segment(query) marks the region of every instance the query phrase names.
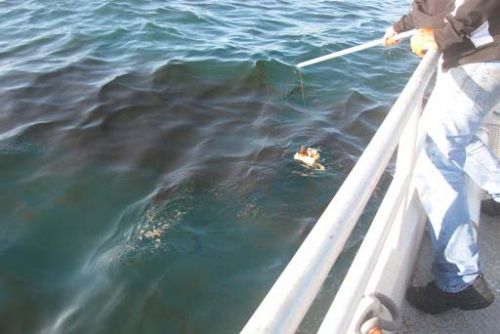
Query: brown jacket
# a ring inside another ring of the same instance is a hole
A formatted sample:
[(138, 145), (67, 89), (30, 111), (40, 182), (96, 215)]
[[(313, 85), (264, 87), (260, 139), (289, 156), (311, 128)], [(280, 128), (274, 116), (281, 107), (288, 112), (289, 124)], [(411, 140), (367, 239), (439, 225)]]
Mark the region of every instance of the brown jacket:
[(500, 60), (500, 0), (414, 0), (410, 12), (393, 25), (395, 31), (400, 32), (416, 28), (433, 28), (438, 47), (443, 53), (443, 67), (447, 68), (470, 63)]

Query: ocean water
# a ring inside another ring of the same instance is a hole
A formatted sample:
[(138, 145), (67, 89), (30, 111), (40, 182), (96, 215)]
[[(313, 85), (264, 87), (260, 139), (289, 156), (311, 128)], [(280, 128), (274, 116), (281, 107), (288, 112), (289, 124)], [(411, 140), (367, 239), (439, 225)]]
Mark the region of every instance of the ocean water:
[[(0, 0), (0, 333), (238, 333), (316, 221), (363, 150), (417, 64), (406, 44), (389, 49), (375, 48), (353, 55), (304, 69), (304, 99), (294, 63), (381, 37), (386, 27), (407, 10), (408, 1), (302, 1), (280, 0), (221, 1), (99, 0), (34, 1)], [(341, 277), (373, 214), (373, 202), (349, 241), (343, 255), (299, 332), (312, 334)], [(293, 161), (293, 155), (302, 144), (320, 148), (325, 171), (311, 171)], [(383, 184), (375, 193), (375, 203), (383, 190)], [(381, 184), (391, 178), (387, 171)]]

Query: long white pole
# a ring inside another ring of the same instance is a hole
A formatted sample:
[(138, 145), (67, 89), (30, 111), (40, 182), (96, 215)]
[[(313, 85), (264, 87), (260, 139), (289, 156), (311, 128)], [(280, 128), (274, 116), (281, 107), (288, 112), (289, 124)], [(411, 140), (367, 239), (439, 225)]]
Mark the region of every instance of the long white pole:
[[(328, 60), (336, 58), (370, 48), (376, 46), (383, 45), (384, 39), (382, 38), (369, 42), (349, 48), (339, 51), (323, 56), (306, 61), (300, 63), (295, 66), (301, 68), (322, 62)], [(396, 40), (399, 40), (410, 37), (415, 33), (415, 30), (409, 30), (411, 31), (404, 32), (391, 37)]]

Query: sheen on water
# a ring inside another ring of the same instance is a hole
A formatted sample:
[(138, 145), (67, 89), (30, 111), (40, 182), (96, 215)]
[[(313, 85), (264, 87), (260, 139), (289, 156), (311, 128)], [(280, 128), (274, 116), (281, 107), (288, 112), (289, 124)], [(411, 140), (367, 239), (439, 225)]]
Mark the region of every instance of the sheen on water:
[[(407, 10), (408, 3), (399, 1), (131, 1), (80, 0), (76, 1), (8, 0), (0, 2), (0, 333), (238, 333), (321, 214), (363, 150), (417, 64), (404, 43), (392, 49), (375, 48), (310, 67), (303, 75), (302, 89), (294, 64), (381, 37), (387, 26)], [(298, 332), (313, 333), (365, 231), (368, 215), (358, 226), (318, 300)], [(292, 159), (301, 145), (320, 149), (323, 171), (308, 168)]]

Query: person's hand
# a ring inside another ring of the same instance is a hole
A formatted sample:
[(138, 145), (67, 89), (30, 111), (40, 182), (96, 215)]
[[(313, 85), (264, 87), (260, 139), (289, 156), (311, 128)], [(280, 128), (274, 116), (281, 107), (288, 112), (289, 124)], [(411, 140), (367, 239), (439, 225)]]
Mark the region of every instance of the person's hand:
[(400, 43), (401, 42), (393, 37), (397, 35), (397, 33), (393, 28), (392, 26), (387, 29), (383, 38), (383, 42), (384, 46), (389, 46), (396, 45)]
[(411, 44), (411, 48), (413, 53), (420, 57), (422, 57), (425, 55), (426, 51), (431, 49), (436, 50), (438, 49), (434, 36), (433, 30), (429, 28), (422, 29), (418, 29), (414, 35), (412, 36), (410, 44)]

